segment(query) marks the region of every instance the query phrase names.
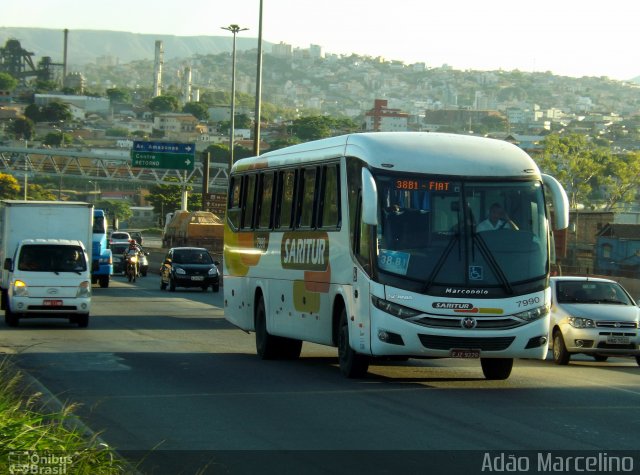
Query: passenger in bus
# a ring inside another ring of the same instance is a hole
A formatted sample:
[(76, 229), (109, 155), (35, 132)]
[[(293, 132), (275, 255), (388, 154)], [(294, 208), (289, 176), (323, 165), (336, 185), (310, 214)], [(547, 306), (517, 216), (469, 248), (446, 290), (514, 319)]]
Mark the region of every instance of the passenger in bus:
[(476, 227), (476, 232), (490, 231), (502, 229), (517, 229), (507, 216), (502, 206), (498, 203), (493, 203), (490, 207), (488, 215), (488, 218), (480, 222)]

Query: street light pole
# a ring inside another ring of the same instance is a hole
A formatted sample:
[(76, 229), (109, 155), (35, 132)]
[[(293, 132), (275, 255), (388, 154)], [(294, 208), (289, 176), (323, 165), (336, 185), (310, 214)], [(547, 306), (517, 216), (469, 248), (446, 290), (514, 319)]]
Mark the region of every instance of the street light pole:
[(262, 73), (262, 30), (263, 8), (263, 0), (260, 0), (259, 7), (259, 20), (258, 43), (257, 63), (256, 84), (254, 123), (254, 139), (253, 154), (257, 157), (260, 153), (260, 127), (261, 105), (261, 95)]
[(230, 169), (233, 165), (234, 159), (234, 152), (235, 106), (235, 76), (236, 54), (236, 36), (238, 32), (248, 30), (248, 28), (241, 28), (236, 24), (232, 24), (227, 27), (220, 27), (223, 29), (233, 33), (232, 63), (232, 75), (231, 98), (230, 139), (229, 147), (230, 153)]

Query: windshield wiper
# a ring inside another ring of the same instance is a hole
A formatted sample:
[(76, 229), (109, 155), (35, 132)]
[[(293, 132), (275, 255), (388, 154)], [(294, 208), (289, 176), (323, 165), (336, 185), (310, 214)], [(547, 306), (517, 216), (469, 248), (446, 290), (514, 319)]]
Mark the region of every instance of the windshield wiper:
[(423, 286), (422, 293), (427, 292), (433, 284), (436, 277), (440, 271), (453, 248), (455, 244), (459, 239), (460, 232), (458, 232), (452, 236), (446, 247), (440, 256), (433, 269), (426, 281), (425, 285)]
[(489, 265), (493, 270), (501, 284), (509, 294), (513, 294), (514, 292), (507, 278), (493, 254), (482, 237), (474, 229), (473, 234), (473, 242), (477, 244), (481, 255), (485, 258)]

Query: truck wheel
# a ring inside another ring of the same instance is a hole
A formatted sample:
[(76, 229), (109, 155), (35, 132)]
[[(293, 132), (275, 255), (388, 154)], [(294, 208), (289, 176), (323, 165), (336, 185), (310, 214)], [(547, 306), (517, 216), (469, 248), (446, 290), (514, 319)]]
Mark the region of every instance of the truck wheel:
[(99, 277), (99, 284), (101, 288), (107, 288), (109, 287), (110, 279), (109, 275), (104, 275)]
[(9, 307), (9, 303), (7, 302), (5, 310), (5, 324), (10, 327), (17, 327), (19, 323), (19, 318), (16, 314), (11, 311)]
[(219, 284), (213, 284), (212, 287), (212, 291), (216, 293), (220, 292), (219, 291)]
[(78, 315), (75, 319), (75, 321), (80, 328), (85, 328), (88, 326), (89, 320), (89, 314), (80, 314), (82, 315)]

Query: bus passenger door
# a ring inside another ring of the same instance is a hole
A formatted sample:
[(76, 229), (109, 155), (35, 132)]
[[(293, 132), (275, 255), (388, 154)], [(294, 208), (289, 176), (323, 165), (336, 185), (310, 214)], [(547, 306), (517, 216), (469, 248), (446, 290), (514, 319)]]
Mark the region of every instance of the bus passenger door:
[(371, 351), (370, 337), (371, 331), (370, 324), (370, 283), (368, 275), (358, 266), (353, 266), (353, 273), (352, 300), (352, 305), (349, 317), (349, 331), (351, 347), (359, 353), (368, 355)]
[(350, 317), (349, 333), (352, 348), (359, 353), (367, 355), (371, 353), (371, 330), (370, 307), (371, 303), (370, 292), (371, 279), (370, 281), (372, 250), (372, 243), (375, 242), (373, 234), (375, 227), (364, 223), (361, 218), (362, 202), (360, 196), (358, 208), (353, 246), (353, 253), (357, 262), (353, 267), (352, 299), (353, 305)]

